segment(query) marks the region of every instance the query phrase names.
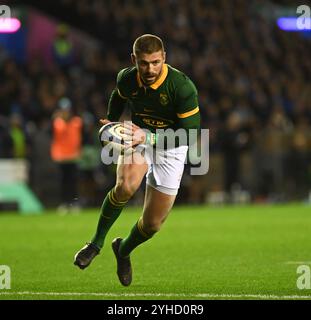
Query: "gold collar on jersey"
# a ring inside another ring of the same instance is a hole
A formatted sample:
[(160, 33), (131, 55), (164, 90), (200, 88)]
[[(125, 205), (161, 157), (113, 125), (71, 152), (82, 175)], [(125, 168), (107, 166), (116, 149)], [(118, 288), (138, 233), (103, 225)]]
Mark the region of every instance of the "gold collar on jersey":
[[(162, 70), (162, 72), (159, 78), (156, 82), (151, 85), (150, 84), (150, 88), (154, 89), (155, 90), (159, 88), (157, 87), (161, 87), (160, 86), (165, 80), (168, 74), (168, 68), (167, 64), (164, 64)], [(142, 88), (143, 84), (140, 77), (139, 72), (137, 72), (137, 81), (140, 88), (141, 86)]]

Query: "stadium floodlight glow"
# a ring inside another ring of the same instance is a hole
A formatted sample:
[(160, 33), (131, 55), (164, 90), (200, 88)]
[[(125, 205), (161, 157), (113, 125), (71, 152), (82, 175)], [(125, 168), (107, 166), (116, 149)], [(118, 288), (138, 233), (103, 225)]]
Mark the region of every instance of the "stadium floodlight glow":
[(16, 18), (1, 18), (0, 16), (0, 33), (14, 33), (16, 32), (20, 29), (21, 25), (21, 21)]
[(304, 18), (304, 26), (306, 27), (300, 27), (299, 21), (301, 20), (301, 17), (298, 18), (294, 17), (282, 17), (277, 19), (277, 24), (280, 29), (286, 31), (311, 31), (311, 27), (307, 27), (311, 25), (311, 18)]

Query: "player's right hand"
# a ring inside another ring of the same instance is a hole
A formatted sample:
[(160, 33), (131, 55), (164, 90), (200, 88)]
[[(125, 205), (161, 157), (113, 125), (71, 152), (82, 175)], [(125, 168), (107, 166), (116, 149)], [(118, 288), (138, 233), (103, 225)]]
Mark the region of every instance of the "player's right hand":
[(104, 125), (111, 122), (112, 121), (110, 121), (107, 119), (100, 119), (100, 123), (103, 125)]

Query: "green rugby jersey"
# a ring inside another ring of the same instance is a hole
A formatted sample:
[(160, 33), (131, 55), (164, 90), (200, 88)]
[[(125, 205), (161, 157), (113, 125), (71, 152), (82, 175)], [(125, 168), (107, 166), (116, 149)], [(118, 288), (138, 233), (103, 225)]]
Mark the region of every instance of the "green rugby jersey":
[(155, 133), (157, 129), (164, 129), (171, 128), (175, 130), (180, 128), (191, 129), (196, 129), (200, 128), (200, 113), (198, 103), (198, 95), (197, 90), (194, 84), (185, 74), (174, 68), (164, 63), (160, 78), (150, 86), (145, 86), (142, 82), (136, 67), (125, 68), (118, 73), (116, 87), (112, 93), (109, 101), (107, 118), (111, 121), (118, 121), (126, 105), (130, 108), (132, 120), (135, 124), (142, 128), (146, 128)]

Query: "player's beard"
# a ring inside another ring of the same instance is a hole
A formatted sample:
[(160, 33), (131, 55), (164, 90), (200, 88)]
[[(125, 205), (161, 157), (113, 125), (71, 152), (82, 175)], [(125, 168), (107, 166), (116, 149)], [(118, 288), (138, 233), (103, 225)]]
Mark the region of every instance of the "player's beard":
[(163, 69), (162, 67), (158, 74), (152, 73), (146, 73), (141, 76), (142, 81), (147, 85), (151, 85), (157, 81), (160, 77), (162, 73), (162, 69)]

